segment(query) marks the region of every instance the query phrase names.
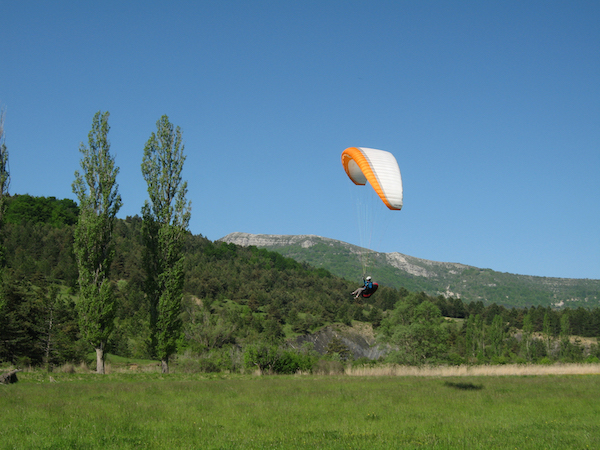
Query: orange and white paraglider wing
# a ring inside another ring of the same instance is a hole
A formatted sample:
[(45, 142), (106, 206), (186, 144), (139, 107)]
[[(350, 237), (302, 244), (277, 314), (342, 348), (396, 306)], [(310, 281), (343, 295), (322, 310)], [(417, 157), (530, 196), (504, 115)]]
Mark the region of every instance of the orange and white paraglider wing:
[(385, 151), (367, 148), (353, 147), (345, 149), (342, 155), (342, 163), (345, 171), (350, 179), (357, 185), (364, 185), (369, 182), (377, 194), (390, 210), (400, 210), (403, 205), (403, 192), (401, 174), (398, 164), (394, 156), (390, 153)]

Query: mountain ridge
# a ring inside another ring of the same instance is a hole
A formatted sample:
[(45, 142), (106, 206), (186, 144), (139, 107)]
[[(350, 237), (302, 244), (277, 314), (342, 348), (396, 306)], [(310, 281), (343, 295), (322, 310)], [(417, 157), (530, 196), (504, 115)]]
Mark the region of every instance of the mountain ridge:
[(422, 291), (432, 295), (442, 295), (446, 297), (457, 297), (465, 301), (481, 301), (485, 304), (495, 303), (511, 307), (535, 306), (570, 307), (594, 307), (600, 305), (600, 280), (545, 277), (505, 273), (458, 263), (432, 261), (396, 252), (386, 253), (377, 252), (337, 240), (315, 235), (280, 235), (233, 232), (217, 241), (244, 246), (254, 246), (278, 252), (285, 256), (319, 267), (325, 268), (334, 274), (349, 279), (360, 279), (363, 274), (359, 260), (361, 256), (367, 255), (370, 261), (370, 273), (381, 283), (398, 288), (403, 287), (412, 291)]
[(413, 275), (429, 277), (435, 276), (422, 267), (422, 265), (431, 266), (439, 266), (446, 267), (450, 270), (453, 268), (474, 268), (476, 267), (458, 263), (441, 262), (414, 257), (398, 252), (382, 253), (362, 248), (358, 246), (341, 241), (316, 235), (283, 235), (261, 234), (253, 234), (238, 232), (233, 232), (217, 241), (232, 243), (243, 246), (254, 246), (262, 248), (266, 248), (285, 247), (291, 245), (298, 245), (303, 248), (309, 248), (320, 242), (326, 242), (330, 245), (341, 245), (349, 249), (352, 253), (361, 254), (365, 252), (385, 255), (390, 264)]

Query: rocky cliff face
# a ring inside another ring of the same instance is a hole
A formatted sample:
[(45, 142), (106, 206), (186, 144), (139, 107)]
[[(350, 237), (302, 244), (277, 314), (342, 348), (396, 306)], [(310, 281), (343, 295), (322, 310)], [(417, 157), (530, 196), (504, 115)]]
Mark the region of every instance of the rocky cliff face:
[(293, 245), (298, 245), (303, 248), (309, 248), (319, 243), (326, 243), (332, 246), (337, 245), (344, 245), (350, 248), (355, 246), (335, 240), (314, 235), (281, 235), (259, 234), (251, 234), (238, 232), (234, 232), (218, 240), (219, 241), (236, 244), (242, 246), (254, 246), (262, 248), (275, 248)]
[(305, 239), (310, 239), (312, 235), (302, 235), (298, 236), (286, 235), (273, 235), (263, 234), (259, 235), (246, 233), (234, 232), (218, 240), (223, 242), (232, 243), (242, 246), (271, 247), (291, 245), (295, 244)]
[(299, 348), (308, 341), (314, 345), (314, 350), (321, 354), (326, 354), (329, 343), (336, 337), (340, 339), (343, 345), (347, 347), (352, 354), (354, 359), (365, 357), (372, 360), (376, 360), (385, 355), (390, 350), (385, 346), (379, 345), (376, 341), (371, 324), (362, 324), (358, 327), (350, 327), (338, 324), (326, 327), (316, 333), (299, 336), (289, 344), (294, 348)]
[(438, 276), (438, 272), (432, 269), (442, 269), (454, 274), (460, 273), (461, 271), (470, 267), (462, 264), (454, 263), (449, 263), (439, 262), (417, 258), (395, 252), (385, 254), (387, 263), (396, 268), (412, 275), (430, 278)]

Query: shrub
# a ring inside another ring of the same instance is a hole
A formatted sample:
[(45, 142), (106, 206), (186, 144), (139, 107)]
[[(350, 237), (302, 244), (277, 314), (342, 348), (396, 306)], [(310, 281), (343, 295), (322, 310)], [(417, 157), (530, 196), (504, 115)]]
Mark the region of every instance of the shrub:
[(211, 373), (220, 372), (220, 369), (216, 362), (210, 360), (206, 358), (201, 358), (197, 359), (188, 359), (178, 360), (176, 367), (178, 372), (185, 373)]
[(366, 357), (360, 357), (352, 362), (352, 366), (355, 367), (373, 367), (377, 364), (377, 360), (373, 360)]
[(255, 344), (249, 345), (244, 349), (244, 366), (248, 369), (257, 369), (262, 372), (267, 372), (272, 371), (277, 358), (277, 346), (264, 343), (259, 343)]
[(496, 356), (492, 357), (491, 364), (494, 365), (504, 365), (509, 363), (510, 361), (511, 360), (507, 357), (503, 355), (501, 356)]
[(292, 374), (300, 371), (307, 372), (311, 371), (316, 359), (313, 352), (290, 349), (282, 349), (276, 346), (265, 343), (257, 343), (259, 344), (249, 345), (244, 351), (244, 364), (247, 369), (257, 368), (262, 372), (282, 374)]
[(447, 357), (447, 360), (448, 364), (453, 365), (457, 365), (455, 366), (461, 365), (466, 363), (466, 360), (462, 356), (455, 352), (450, 352)]
[(218, 353), (211, 352), (200, 355), (195, 354), (191, 351), (187, 351), (183, 354), (176, 355), (173, 361), (177, 371), (183, 373), (215, 373), (223, 370), (224, 362)]
[(302, 355), (294, 351), (286, 350), (279, 352), (278, 357), (273, 366), (273, 373), (292, 374), (301, 371), (310, 371), (312, 368), (312, 364)]

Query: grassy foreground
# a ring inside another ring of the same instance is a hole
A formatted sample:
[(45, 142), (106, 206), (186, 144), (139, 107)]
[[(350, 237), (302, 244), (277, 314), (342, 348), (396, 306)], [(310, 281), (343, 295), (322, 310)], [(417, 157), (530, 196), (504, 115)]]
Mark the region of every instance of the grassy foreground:
[(451, 449), (539, 449), (600, 448), (600, 375), (416, 377), (316, 376), (205, 376), (174, 374), (165, 376), (151, 373), (97, 375), (91, 374), (52, 374), (53, 383), (47, 373), (19, 373), (19, 383), (0, 387), (0, 409), (3, 419), (0, 434), (0, 449), (83, 449), (90, 448), (131, 449), (135, 448), (244, 449), (280, 448), (285, 449), (419, 449), (428, 448)]

